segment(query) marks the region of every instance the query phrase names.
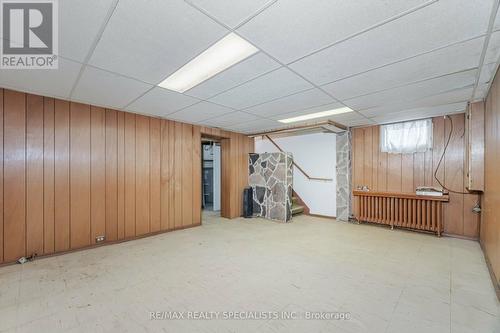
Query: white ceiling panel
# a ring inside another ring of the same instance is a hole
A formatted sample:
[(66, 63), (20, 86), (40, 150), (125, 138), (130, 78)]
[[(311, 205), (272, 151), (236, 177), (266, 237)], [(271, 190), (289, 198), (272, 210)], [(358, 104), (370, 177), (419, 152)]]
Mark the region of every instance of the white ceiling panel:
[(190, 123), (198, 123), (206, 120), (211, 118), (234, 112), (234, 110), (226, 107), (203, 101), (193, 105), (176, 112), (168, 115), (167, 118)]
[(203, 10), (216, 19), (229, 27), (234, 28), (244, 21), (246, 19), (256, 14), (260, 9), (277, 0), (232, 0), (229, 5), (228, 0), (185, 0), (188, 2)]
[(493, 79), (497, 65), (496, 63), (492, 63), (488, 64), (484, 64), (481, 71), (478, 83), (480, 84), (487, 83), (491, 80)]
[(78, 101), (105, 107), (118, 108), (122, 108), (139, 96), (152, 87), (151, 85), (112, 73), (88, 66), (84, 71), (75, 89), (71, 98)]
[(58, 2), (59, 6), (59, 54), (63, 56), (80, 62), (84, 61), (101, 28), (105, 22), (107, 15), (115, 1), (111, 0), (72, 0), (70, 1), (64, 0)]
[(200, 101), (198, 99), (165, 89), (159, 87), (155, 87), (139, 98), (127, 107), (127, 110), (140, 113), (145, 113), (158, 116), (164, 116), (174, 112), (180, 109), (194, 104)]
[(344, 101), (345, 104), (356, 110), (361, 110), (389, 104), (399, 101), (410, 101), (452, 90), (461, 88), (475, 84), (477, 70), (475, 69), (455, 74), (453, 74), (400, 87), (379, 92), (350, 99)]
[(215, 117), (205, 121), (204, 123), (210, 126), (224, 128), (232, 125), (241, 124), (251, 121), (260, 119), (257, 116), (240, 111), (236, 111), (222, 116)]
[(493, 33), (490, 38), (487, 49), (484, 61), (484, 63), (490, 63), (497, 62), (500, 56), (500, 31)]
[(185, 92), (186, 94), (203, 99), (208, 99), (219, 93), (223, 92), (238, 85), (278, 68), (280, 65), (265, 54), (261, 53), (258, 53), (220, 73), (212, 78)]
[(281, 61), (287, 63), (340, 40), (405, 11), (426, 2), (426, 0), (407, 0), (403, 1), (395, 0), (382, 1), (364, 0), (351, 1), (339, 0), (317, 0), (313, 1), (295, 0), (280, 0), (240, 28), (238, 32)]
[(457, 103), (426, 108), (411, 109), (402, 111), (395, 113), (390, 113), (371, 118), (376, 122), (380, 124), (387, 123), (410, 120), (426, 118), (452, 114), (456, 113), (460, 113), (464, 112), (467, 106), (467, 102)]
[(157, 84), (193, 58), (223, 37), (228, 31), (193, 7), (180, 0), (153, 0), (147, 1), (121, 0), (118, 5), (105, 30), (90, 61), (92, 65), (141, 80), (153, 84)]
[(263, 117), (269, 117), (284, 113), (288, 113), (330, 103), (334, 101), (331, 97), (319, 89), (313, 89), (301, 92), (278, 99), (246, 109), (245, 111)]
[(301, 91), (312, 88), (312, 85), (286, 68), (283, 67), (272, 72), (227, 91), (210, 99), (213, 102), (237, 109), (241, 109), (249, 107), (275, 99), (279, 98)]
[(325, 111), (339, 108), (345, 106), (340, 103), (336, 102), (331, 103), (308, 108), (302, 108), (299, 110), (277, 114), (271, 115), (269, 115), (269, 118), (278, 120), (295, 117), (298, 116), (308, 114)]
[(489, 84), (479, 84), (477, 88), (474, 96), (474, 100), (482, 99), (486, 99), (489, 89)]
[(0, 87), (8, 87), (10, 88), (58, 98), (69, 98), (72, 87), (79, 74), (82, 64), (64, 59), (59, 59), (59, 69), (25, 69), (21, 70), (9, 69), (0, 69)]
[(420, 56), (403, 61), (395, 64), (370, 71), (362, 74), (328, 84), (322, 87), (338, 99), (343, 100), (391, 88), (418, 81), (464, 70), (473, 68), (478, 66), (484, 40), (484, 37), (475, 39)]
[(335, 45), (292, 64), (292, 68), (315, 83), (321, 85), (400, 60), (450, 44), (478, 36), (486, 32), (493, 0), (480, 1), (458, 0), (442, 0), (410, 14), (341, 43)]
[(368, 117), (373, 117), (406, 110), (420, 108), (429, 108), (441, 105), (453, 104), (470, 100), (473, 89), (472, 85), (462, 89), (458, 89), (443, 93), (429, 96), (413, 101), (402, 101), (382, 106), (371, 108), (359, 112)]
[(287, 127), (287, 125), (280, 123), (276, 121), (262, 119), (258, 119), (260, 120), (251, 121), (226, 127), (226, 129), (238, 132), (249, 133), (255, 133), (274, 129), (283, 128)]

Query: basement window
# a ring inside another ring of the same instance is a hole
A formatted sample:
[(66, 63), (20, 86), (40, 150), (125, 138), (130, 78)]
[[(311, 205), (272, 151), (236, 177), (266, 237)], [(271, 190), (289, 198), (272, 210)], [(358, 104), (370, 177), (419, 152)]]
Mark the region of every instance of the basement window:
[(426, 151), (432, 149), (433, 131), (432, 119), (426, 119), (422, 120), (412, 121), (390, 124), (381, 126), (380, 131), (380, 147), (382, 152), (393, 153), (399, 153), (408, 154)]

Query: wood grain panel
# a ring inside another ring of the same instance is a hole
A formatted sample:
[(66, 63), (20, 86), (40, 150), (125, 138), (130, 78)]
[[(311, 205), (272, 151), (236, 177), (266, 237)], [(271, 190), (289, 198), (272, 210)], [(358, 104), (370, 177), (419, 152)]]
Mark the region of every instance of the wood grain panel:
[(117, 239), (125, 239), (125, 113), (121, 112), (117, 112)]
[(201, 134), (199, 126), (193, 126), (193, 133), (192, 137), (193, 145), (193, 151), (192, 162), (193, 170), (192, 177), (193, 185), (192, 198), (193, 220), (193, 224), (201, 224), (201, 192), (202, 194), (201, 186), (202, 168), (201, 145)]
[(4, 136), (4, 90), (0, 88), (0, 157), (2, 161), (0, 164), (0, 225), (0, 265), (4, 260), (4, 213), (4, 184), (3, 177), (4, 171), (4, 144), (3, 140)]
[(26, 145), (26, 99), (25, 94), (9, 90), (4, 90), (4, 202), (4, 260), (7, 262), (14, 261), (26, 254), (26, 218), (25, 214), (26, 202), (26, 191), (25, 193), (26, 179), (25, 175), (26, 161), (25, 151)]
[(125, 238), (130, 238), (136, 236), (136, 155), (136, 116), (133, 114), (125, 113), (125, 131), (124, 135), (125, 139), (125, 184), (124, 188), (125, 198), (124, 214), (125, 220)]
[(54, 99), (50, 98), (44, 98), (44, 123), (43, 156), (43, 194), (44, 212), (43, 216), (44, 232), (44, 253), (49, 254), (55, 251), (54, 244), (55, 246), (55, 201), (54, 197), (55, 177), (55, 136)]
[(183, 183), (182, 171), (183, 169), (183, 128), (182, 123), (175, 122), (174, 125), (174, 179), (173, 183), (174, 189), (173, 197), (174, 205), (174, 224), (173, 228), (180, 228), (183, 224), (183, 208), (182, 203), (183, 195), (182, 197)]
[(70, 154), (70, 121), (69, 102), (59, 100), (55, 100), (54, 119), (54, 141), (55, 159), (54, 170), (55, 174), (54, 185), (54, 243), (54, 247), (56, 252), (68, 250), (70, 247), (70, 170), (69, 166)]
[(43, 254), (44, 231), (43, 219), (44, 213), (43, 190), (43, 124), (43, 97), (29, 94), (28, 93), (26, 101), (26, 201), (26, 231), (27, 235), (26, 242), (26, 253), (29, 255), (39, 255)]
[(211, 129), (60, 100), (0, 89), (0, 156), (4, 159), (0, 166), (0, 185), (3, 189), (0, 194), (0, 235), (0, 263), (12, 262), (27, 254), (49, 254), (95, 245), (96, 236), (105, 235), (105, 242), (137, 237), (151, 233), (198, 225), (201, 221), (201, 136), (205, 132), (223, 141), (222, 216), (230, 218), (240, 216), (242, 208), (241, 193), (248, 180), (248, 152), (253, 151), (253, 139), (231, 132)]
[(156, 232), (161, 230), (161, 120), (156, 118), (151, 118), (150, 125), (150, 213), (150, 224), (151, 232)]
[(95, 244), (97, 236), (106, 236), (106, 124), (106, 111), (102, 108), (92, 106), (91, 109), (91, 237), (91, 244)]
[(363, 177), (363, 183), (371, 189), (373, 188), (373, 184), (372, 180), (373, 176), (373, 161), (374, 163), (373, 156), (373, 127), (368, 127), (363, 129), (364, 131), (364, 154)]
[(89, 105), (71, 102), (70, 107), (70, 247), (73, 249), (84, 247), (91, 244), (91, 142), (91, 114)]
[(193, 196), (192, 192), (193, 188), (193, 181), (192, 177), (193, 171), (193, 166), (191, 162), (193, 154), (193, 142), (192, 136), (193, 126), (188, 124), (182, 124), (182, 159), (183, 163), (182, 172), (182, 227), (192, 225), (193, 221), (193, 204), (192, 200)]
[(150, 132), (150, 122), (148, 117), (137, 115), (136, 118), (136, 186), (136, 235), (143, 235), (150, 232)]
[[(376, 174), (378, 175), (376, 185), (379, 191), (402, 192), (413, 192), (417, 186), (427, 185), (440, 187), (433, 175), (443, 151), (445, 142), (450, 129), (449, 120), (445, 121), (442, 117), (434, 117), (433, 122), (433, 150), (425, 153), (409, 154), (389, 154), (373, 151), (376, 145), (368, 146), (369, 142), (375, 143), (377, 139), (366, 139), (366, 135), (379, 136), (378, 126), (374, 126), (371, 131), (366, 128), (359, 128), (353, 129), (353, 187), (367, 185), (370, 181), (375, 184), (374, 178), (370, 179), (364, 176), (375, 173), (373, 165), (377, 164)], [(443, 205), (445, 233), (472, 238), (478, 238), (478, 215), (471, 212), (477, 201), (477, 196), (470, 194), (465, 195), (451, 193), (449, 203)], [(453, 190), (464, 191), (464, 162), (465, 158), (464, 149), (464, 114), (452, 115), (455, 126), (453, 136), (444, 159), (437, 173), (438, 178)], [(353, 208), (357, 210), (357, 200), (356, 197), (353, 201)], [(404, 218), (406, 210), (403, 204), (401, 213)], [(364, 160), (371, 157), (374, 160), (370, 163)], [(427, 216), (420, 216), (425, 223)], [(417, 219), (417, 215), (409, 217)]]
[(113, 241), (118, 239), (118, 132), (117, 111), (107, 109), (105, 112), (105, 213), (105, 235), (107, 240)]

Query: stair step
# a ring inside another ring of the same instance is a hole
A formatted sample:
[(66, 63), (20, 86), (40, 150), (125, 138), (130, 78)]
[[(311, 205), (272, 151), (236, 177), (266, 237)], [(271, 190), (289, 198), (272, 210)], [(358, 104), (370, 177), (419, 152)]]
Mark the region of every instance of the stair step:
[(297, 205), (293, 205), (292, 208), (292, 215), (295, 215), (300, 214), (304, 212), (304, 206)]
[(292, 198), (292, 203), (293, 205), (297, 205), (298, 203), (298, 198), (294, 196)]

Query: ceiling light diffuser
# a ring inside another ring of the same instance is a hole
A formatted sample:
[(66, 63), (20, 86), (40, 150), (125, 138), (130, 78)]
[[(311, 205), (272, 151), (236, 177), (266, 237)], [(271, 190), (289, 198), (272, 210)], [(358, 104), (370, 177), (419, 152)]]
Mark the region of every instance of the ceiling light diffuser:
[(307, 120), (324, 117), (327, 116), (335, 115), (344, 113), (353, 112), (352, 108), (347, 107), (344, 107), (340, 108), (324, 111), (308, 114), (303, 115), (291, 118), (283, 119), (278, 121), (282, 123), (290, 123)]
[(233, 65), (250, 56), (259, 51), (258, 49), (244, 39), (233, 33), (230, 33), (195, 58), (179, 69), (159, 84), (158, 86), (181, 93), (186, 91)]

